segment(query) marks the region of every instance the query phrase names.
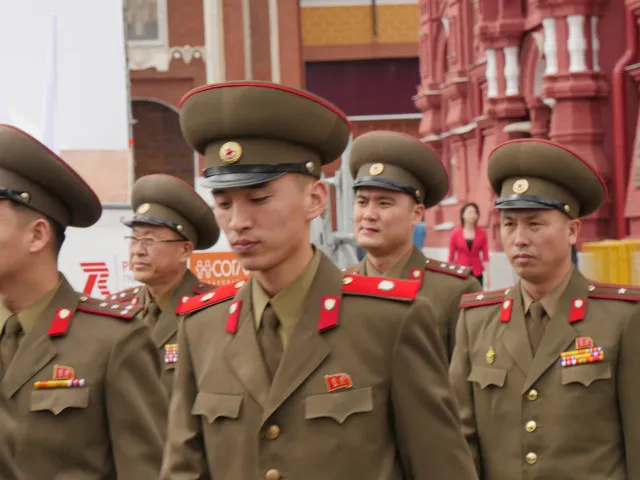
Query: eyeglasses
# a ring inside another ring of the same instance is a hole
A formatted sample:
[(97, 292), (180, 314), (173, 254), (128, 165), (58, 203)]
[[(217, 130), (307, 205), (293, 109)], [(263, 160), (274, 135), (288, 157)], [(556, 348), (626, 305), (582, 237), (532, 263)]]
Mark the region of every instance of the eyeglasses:
[(132, 236), (125, 236), (124, 238), (129, 242), (130, 246), (134, 247), (139, 245), (140, 247), (145, 249), (149, 249), (153, 248), (156, 244), (163, 243), (172, 243), (185, 242), (186, 240), (181, 239), (163, 240), (159, 240), (152, 238), (148, 237), (144, 237), (140, 238)]

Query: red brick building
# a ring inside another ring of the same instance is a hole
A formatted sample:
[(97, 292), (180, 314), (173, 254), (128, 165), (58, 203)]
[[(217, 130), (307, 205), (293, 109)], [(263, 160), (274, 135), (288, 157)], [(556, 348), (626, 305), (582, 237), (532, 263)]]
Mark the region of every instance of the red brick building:
[(176, 107), (183, 93), (203, 83), (241, 79), (268, 80), (306, 88), (332, 100), (353, 119), (357, 134), (373, 129), (395, 129), (418, 136), (439, 153), (453, 180), (449, 198), (427, 213), (429, 247), (442, 256), (451, 230), (458, 222), (460, 205), (470, 200), (481, 204), (481, 224), (489, 230), (492, 251), (500, 252), (496, 216), (491, 214), (493, 197), (485, 177), (487, 155), (495, 145), (508, 139), (526, 137), (552, 139), (573, 148), (595, 165), (610, 187), (608, 203), (585, 221), (581, 241), (640, 235), (640, 153), (637, 147), (638, 88), (634, 79), (640, 79), (636, 14), (640, 16), (640, 0), (431, 0), (134, 0), (126, 0), (136, 176), (157, 171), (170, 172), (192, 183), (202, 167), (180, 137)]

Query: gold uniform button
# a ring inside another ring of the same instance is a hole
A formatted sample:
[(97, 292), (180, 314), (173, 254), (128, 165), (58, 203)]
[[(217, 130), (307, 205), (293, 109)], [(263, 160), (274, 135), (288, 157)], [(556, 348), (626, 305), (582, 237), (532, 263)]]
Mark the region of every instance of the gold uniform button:
[(528, 464), (532, 465), (536, 463), (538, 458), (536, 453), (531, 452), (526, 455), (526, 460)]
[(526, 427), (525, 427), (527, 432), (531, 433), (535, 431), (537, 427), (537, 425), (535, 421), (530, 421), (526, 423)]
[(275, 425), (271, 425), (266, 429), (265, 433), (265, 437), (269, 440), (274, 440), (278, 438), (280, 434), (281, 430), (279, 426)]
[(538, 398), (538, 394), (537, 390), (533, 389), (532, 389), (528, 392), (527, 396), (528, 400), (533, 401), (534, 401)]
[(265, 479), (268, 480), (279, 480), (282, 478), (280, 473), (277, 469), (271, 469), (266, 472)]

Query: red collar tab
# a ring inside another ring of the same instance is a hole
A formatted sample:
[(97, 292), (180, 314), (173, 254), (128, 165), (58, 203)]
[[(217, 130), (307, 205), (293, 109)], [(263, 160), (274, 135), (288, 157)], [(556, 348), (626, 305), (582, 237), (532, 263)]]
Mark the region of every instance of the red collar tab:
[(74, 314), (73, 310), (66, 308), (58, 308), (49, 329), (48, 334), (51, 337), (63, 336), (67, 333), (70, 323), (70, 321)]
[(586, 307), (587, 303), (586, 299), (582, 298), (572, 299), (571, 309), (569, 315), (569, 322), (572, 323), (580, 321), (584, 319), (585, 315)]
[(318, 323), (318, 331), (322, 332), (329, 329), (335, 328), (338, 324), (341, 297), (327, 296), (323, 296)]
[(513, 300), (514, 299), (510, 298), (505, 300), (502, 303), (502, 307), (500, 315), (500, 321), (504, 323), (508, 323), (510, 321), (512, 312), (513, 304)]
[(232, 334), (238, 333), (237, 332), (239, 320), (242, 304), (242, 300), (238, 300), (230, 304), (226, 325), (226, 331)]

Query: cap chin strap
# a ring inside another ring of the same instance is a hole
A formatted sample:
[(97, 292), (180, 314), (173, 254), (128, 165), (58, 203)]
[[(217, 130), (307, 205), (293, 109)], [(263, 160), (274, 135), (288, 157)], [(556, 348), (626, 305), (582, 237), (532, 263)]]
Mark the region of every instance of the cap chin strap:
[(528, 201), (534, 203), (540, 204), (542, 208), (556, 209), (569, 217), (568, 213), (566, 210), (567, 204), (559, 201), (536, 195), (523, 195), (513, 194), (508, 196), (500, 197), (495, 201), (495, 207), (498, 208), (506, 203), (514, 201)]
[[(306, 163), (265, 164), (251, 165), (231, 165), (205, 168), (203, 172), (205, 178), (219, 175), (234, 174), (270, 174), (299, 173), (311, 175), (314, 173), (308, 171), (307, 164), (308, 162)], [(314, 172), (317, 165), (314, 164)]]
[(354, 181), (353, 186), (354, 190), (361, 187), (375, 186), (405, 193), (412, 197), (418, 204), (423, 203), (416, 194), (416, 188), (384, 177), (368, 176), (358, 178)]

